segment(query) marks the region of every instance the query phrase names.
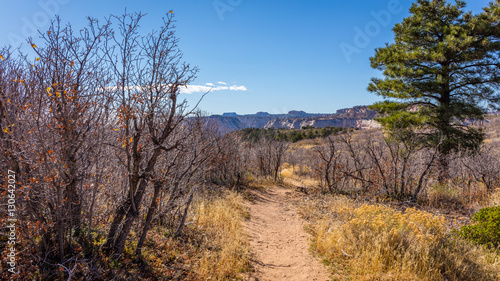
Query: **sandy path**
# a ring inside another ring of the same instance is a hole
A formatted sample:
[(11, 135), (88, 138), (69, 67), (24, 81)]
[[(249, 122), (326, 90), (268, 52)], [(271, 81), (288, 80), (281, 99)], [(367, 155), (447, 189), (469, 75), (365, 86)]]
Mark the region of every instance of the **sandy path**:
[(250, 246), (254, 259), (253, 264), (255, 271), (245, 279), (251, 281), (286, 280), (330, 280), (329, 276), (325, 267), (319, 260), (313, 257), (309, 251), (310, 235), (305, 232), (303, 220), (297, 214), (293, 201), (303, 195), (292, 190), (280, 187), (270, 187), (263, 191), (252, 191), (255, 201), (249, 204), (251, 219), (245, 223), (250, 237)]

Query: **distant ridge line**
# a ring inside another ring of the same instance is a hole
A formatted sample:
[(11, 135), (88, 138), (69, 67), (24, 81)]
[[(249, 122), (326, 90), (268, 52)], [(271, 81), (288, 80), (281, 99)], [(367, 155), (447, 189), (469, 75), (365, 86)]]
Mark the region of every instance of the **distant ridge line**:
[(299, 129), (305, 126), (320, 128), (329, 127), (339, 127), (350, 128), (352, 127), (362, 129), (379, 127), (378, 123), (373, 120), (377, 115), (376, 111), (368, 109), (368, 106), (356, 106), (351, 108), (345, 108), (337, 110), (336, 113), (327, 114), (313, 113), (308, 113), (298, 110), (294, 110), (290, 111), (286, 114), (270, 114), (267, 112), (259, 112), (255, 114), (238, 115), (236, 112), (227, 112), (220, 115), (213, 115), (206, 117), (210, 122), (215, 124), (224, 132), (229, 132), (239, 130), (246, 128), (277, 128)]

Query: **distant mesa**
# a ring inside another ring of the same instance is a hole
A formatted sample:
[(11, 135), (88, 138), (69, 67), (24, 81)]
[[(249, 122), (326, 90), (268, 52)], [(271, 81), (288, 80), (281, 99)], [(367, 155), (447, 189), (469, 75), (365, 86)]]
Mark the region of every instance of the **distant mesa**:
[(302, 111), (293, 110), (288, 112), (288, 115), (295, 117), (309, 116), (308, 115), (306, 112)]
[(297, 110), (290, 111), (286, 114), (271, 114), (267, 112), (258, 112), (254, 114), (246, 114), (240, 115), (235, 112), (227, 112), (220, 115), (214, 115), (207, 117), (213, 124), (217, 124), (221, 131), (226, 133), (246, 128), (276, 128), (299, 129), (306, 126), (317, 128), (332, 127), (337, 127), (367, 129), (380, 127), (380, 124), (373, 120), (378, 115), (375, 111), (370, 109), (366, 106), (356, 106), (352, 108), (340, 109), (334, 114), (305, 113), (305, 111)]
[(267, 112), (258, 112), (257, 111), (256, 116), (269, 116), (271, 115)]
[[(304, 127), (312, 127), (317, 128), (332, 127), (355, 128), (363, 130), (368, 129), (380, 128), (381, 126), (378, 122), (374, 120), (378, 115), (376, 111), (368, 108), (368, 106), (355, 106), (351, 108), (338, 109), (334, 114), (305, 113), (305, 111), (295, 110), (290, 111), (286, 114), (271, 114), (267, 112), (258, 112), (254, 114), (247, 114), (239, 115), (235, 112), (227, 112), (220, 115), (214, 115), (207, 117), (213, 124), (217, 124), (221, 132), (226, 133), (246, 128), (300, 129)], [(491, 115), (500, 115), (500, 112), (490, 112)], [(468, 120), (469, 123), (473, 121)]]

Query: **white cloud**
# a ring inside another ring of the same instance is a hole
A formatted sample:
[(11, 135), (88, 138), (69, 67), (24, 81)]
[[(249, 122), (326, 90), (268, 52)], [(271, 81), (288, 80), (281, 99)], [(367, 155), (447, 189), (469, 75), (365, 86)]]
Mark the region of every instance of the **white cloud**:
[[(231, 86), (216, 86), (212, 83), (206, 83), (206, 85), (189, 85), (186, 87), (182, 87), (180, 88), (180, 92), (184, 94), (201, 93), (203, 93), (211, 91), (220, 91), (224, 90), (235, 91), (247, 91), (248, 89), (244, 86), (233, 85)], [(226, 83), (222, 82), (218, 82), (219, 84), (221, 83), (225, 83), (222, 85), (227, 85)]]
[(227, 83), (223, 82), (217, 82), (218, 84), (227, 85)]
[[(240, 86), (236, 85), (227, 86), (227, 83), (221, 82), (217, 82), (220, 84), (225, 83), (222, 85), (215, 86), (214, 83), (207, 83), (204, 85), (193, 85), (181, 86), (179, 90), (182, 94), (205, 93), (211, 91), (220, 91), (224, 90), (233, 91), (245, 91), (249, 90), (244, 86)], [(148, 87), (132, 86), (128, 86), (125, 90), (132, 91), (140, 91), (145, 89)], [(110, 87), (105, 88), (113, 91), (119, 88), (115, 86)], [(168, 86), (167, 84), (163, 86)]]
[(230, 85), (229, 90), (234, 91), (247, 91), (247, 88), (244, 86), (239, 86), (233, 85), (235, 86), (231, 86)]
[(180, 93), (189, 94), (200, 92), (207, 92), (213, 87), (201, 85), (189, 85), (186, 87), (181, 87), (180, 89)]

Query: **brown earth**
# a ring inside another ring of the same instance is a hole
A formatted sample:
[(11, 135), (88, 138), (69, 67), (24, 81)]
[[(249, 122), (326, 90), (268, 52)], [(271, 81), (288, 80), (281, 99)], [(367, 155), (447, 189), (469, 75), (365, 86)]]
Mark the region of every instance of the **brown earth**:
[(254, 271), (244, 278), (249, 281), (292, 280), (330, 280), (326, 267), (322, 264), (318, 258), (313, 257), (309, 250), (310, 236), (304, 229), (305, 222), (297, 215), (296, 208), (293, 202), (300, 198), (303, 194), (286, 188), (273, 186), (262, 190), (251, 190), (251, 196), (255, 199), (247, 205), (250, 209), (250, 218), (246, 223), (246, 229), (250, 236), (250, 245), (253, 258), (253, 265)]

